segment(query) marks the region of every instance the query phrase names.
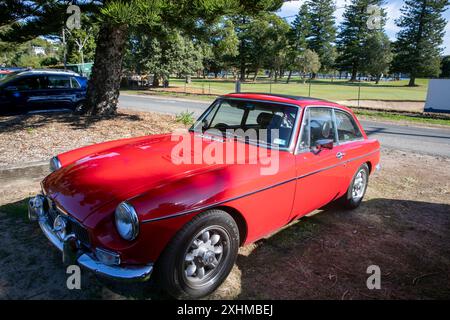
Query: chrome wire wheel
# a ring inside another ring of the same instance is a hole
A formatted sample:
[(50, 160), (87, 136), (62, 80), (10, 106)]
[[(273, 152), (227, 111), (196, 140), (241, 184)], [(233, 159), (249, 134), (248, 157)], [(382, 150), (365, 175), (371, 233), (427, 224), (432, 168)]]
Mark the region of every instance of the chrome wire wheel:
[(188, 248), (184, 256), (183, 266), (184, 272), (184, 278), (187, 284), (192, 287), (200, 287), (205, 285), (214, 280), (219, 275), (225, 264), (224, 261), (226, 261), (229, 254), (230, 236), (226, 230), (220, 226), (216, 225), (205, 228), (195, 235)]
[(357, 174), (354, 181), (352, 189), (352, 196), (353, 200), (357, 201), (361, 199), (364, 195), (367, 183), (367, 174), (365, 170), (364, 169), (360, 169)]

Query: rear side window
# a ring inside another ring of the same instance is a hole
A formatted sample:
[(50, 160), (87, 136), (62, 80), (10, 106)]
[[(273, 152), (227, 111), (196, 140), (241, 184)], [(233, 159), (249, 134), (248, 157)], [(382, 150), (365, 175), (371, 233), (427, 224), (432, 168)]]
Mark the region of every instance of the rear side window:
[(362, 138), (362, 134), (360, 130), (355, 121), (351, 115), (343, 111), (335, 110), (336, 122), (339, 140), (341, 142), (345, 142), (357, 140)]
[(69, 77), (67, 76), (50, 75), (49, 77), (48, 75), (48, 88), (51, 89), (64, 89), (71, 88), (71, 82)]
[(21, 78), (17, 80), (12, 83), (13, 86), (17, 87), (18, 90), (35, 90), (40, 89), (40, 82), (38, 78), (39, 77), (33, 76), (31, 77), (27, 77)]

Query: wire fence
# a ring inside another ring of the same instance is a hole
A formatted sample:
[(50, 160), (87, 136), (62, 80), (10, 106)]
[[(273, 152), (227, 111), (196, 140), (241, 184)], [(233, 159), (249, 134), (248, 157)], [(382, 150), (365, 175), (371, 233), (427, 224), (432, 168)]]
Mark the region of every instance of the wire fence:
[(167, 87), (153, 88), (152, 91), (159, 91), (173, 93), (215, 97), (216, 96), (238, 91), (243, 92), (268, 93), (301, 96), (330, 100), (353, 107), (411, 112), (423, 112), (428, 86), (428, 80), (418, 80), (418, 87), (407, 87), (408, 80), (393, 81), (383, 80), (377, 84), (373, 81), (363, 81), (351, 82), (347, 80), (333, 79), (309, 79), (293, 78), (289, 82), (286, 77), (276, 80), (266, 78), (241, 82), (237, 85), (233, 79), (211, 79), (195, 78), (189, 83), (182, 79), (171, 79)]

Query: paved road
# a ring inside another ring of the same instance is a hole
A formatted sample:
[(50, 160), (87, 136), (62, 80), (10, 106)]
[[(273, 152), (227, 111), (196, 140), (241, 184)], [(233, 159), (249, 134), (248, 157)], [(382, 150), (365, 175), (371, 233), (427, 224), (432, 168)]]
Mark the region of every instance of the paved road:
[[(429, 154), (450, 157), (450, 129), (442, 128), (432, 128), (405, 126), (378, 122), (370, 121), (361, 121), (362, 124), (368, 135), (379, 140), (383, 147)], [(119, 103), (119, 107), (125, 109), (130, 109), (142, 111), (151, 111), (172, 114), (176, 114), (186, 110), (193, 111), (198, 117), (208, 106), (210, 102), (200, 102), (184, 99), (180, 99), (157, 97), (145, 97), (134, 95), (121, 95)]]

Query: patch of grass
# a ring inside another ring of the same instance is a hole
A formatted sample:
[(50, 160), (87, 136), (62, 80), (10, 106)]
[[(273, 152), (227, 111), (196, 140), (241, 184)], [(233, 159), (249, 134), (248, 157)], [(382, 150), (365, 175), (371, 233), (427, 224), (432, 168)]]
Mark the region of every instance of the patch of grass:
[(176, 121), (185, 125), (192, 125), (195, 121), (195, 119), (194, 112), (184, 111), (176, 115)]
[(8, 217), (16, 219), (20, 219), (27, 220), (28, 200), (29, 199), (25, 199), (14, 203), (10, 203), (0, 206), (0, 212), (5, 213)]
[[(359, 87), (361, 84), (360, 100), (381, 100), (404, 101), (425, 101), (428, 85), (428, 79), (419, 79), (416, 87), (408, 87), (406, 81), (398, 81), (382, 82), (377, 85), (372, 82), (350, 83), (346, 80), (339, 80), (319, 79), (311, 81), (311, 93), (309, 83), (304, 83), (298, 79), (294, 78), (288, 85), (285, 79), (280, 80), (276, 83), (271, 83), (264, 79), (260, 81), (253, 82), (249, 81), (241, 84), (241, 88), (242, 92), (261, 92), (304, 96), (308, 96), (335, 101), (340, 100), (353, 100), (358, 99)], [(208, 88), (207, 93), (220, 95), (236, 91), (234, 81), (230, 80), (195, 79), (188, 85), (186, 91), (194, 90), (201, 93), (204, 87)], [(180, 79), (171, 79), (170, 85), (183, 88), (184, 91), (184, 80)]]
[(439, 125), (450, 126), (450, 119), (440, 119), (429, 117), (419, 114), (403, 114), (392, 112), (372, 111), (368, 110), (364, 110), (352, 109), (356, 115), (366, 117), (370, 119), (379, 120), (402, 121), (417, 123), (427, 124), (432, 125)]
[(310, 219), (303, 219), (288, 226), (268, 240), (274, 245), (283, 248), (291, 248), (300, 242), (305, 241), (310, 238), (317, 233), (319, 226)]
[[(308, 96), (335, 101), (344, 100), (357, 100), (360, 93), (360, 100), (416, 101), (425, 101), (429, 79), (418, 79), (416, 87), (407, 87), (407, 80), (397, 81), (381, 82), (378, 85), (373, 82), (349, 82), (346, 80), (341, 80), (319, 79), (311, 81), (311, 88), (309, 82), (304, 83), (297, 77), (293, 77), (290, 83), (286, 85), (286, 78), (279, 80), (277, 83), (269, 82), (267, 78), (259, 78), (256, 82), (248, 81), (241, 84), (241, 88), (242, 92), (260, 92), (304, 96)], [(200, 99), (213, 100), (212, 95), (222, 95), (235, 91), (235, 82), (231, 79), (193, 79), (191, 83), (185, 86), (185, 80), (174, 78), (170, 80), (170, 88), (177, 87), (179, 92), (165, 92), (146, 90), (123, 90), (122, 92), (133, 94), (155, 94), (160, 95)], [(188, 92), (195, 92), (195, 94)]]

